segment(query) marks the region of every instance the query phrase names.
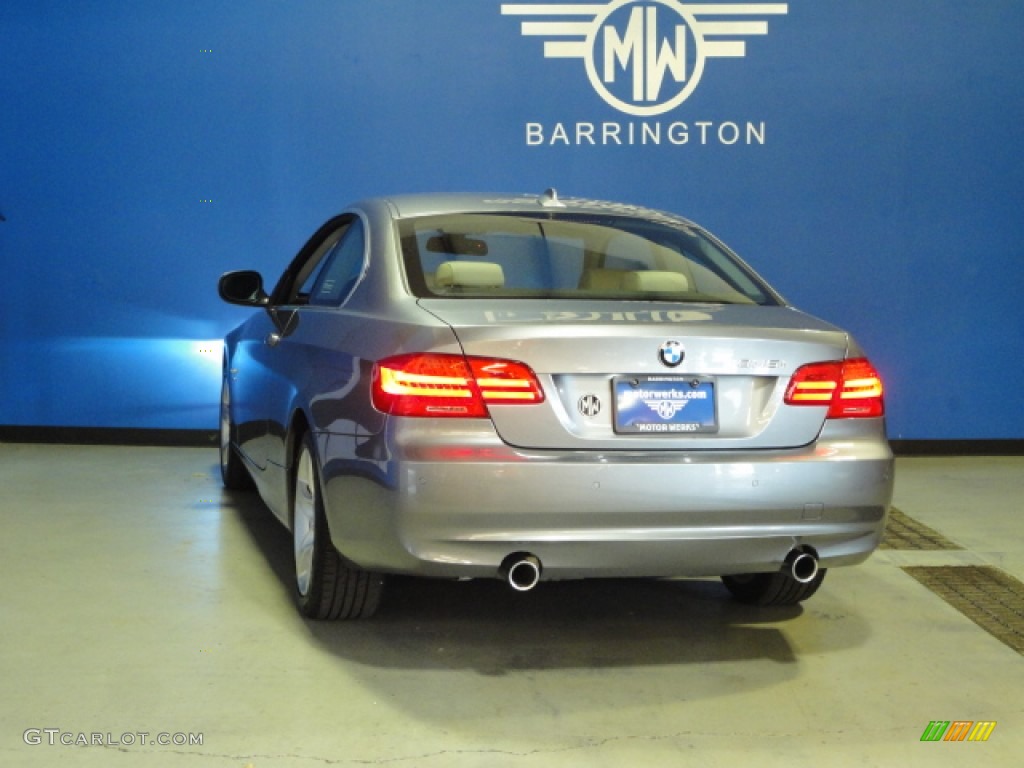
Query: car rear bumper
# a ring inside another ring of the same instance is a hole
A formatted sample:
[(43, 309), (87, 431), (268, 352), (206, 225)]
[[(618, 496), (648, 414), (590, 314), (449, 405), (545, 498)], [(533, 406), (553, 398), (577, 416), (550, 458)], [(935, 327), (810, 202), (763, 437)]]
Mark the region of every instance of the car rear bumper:
[(334, 543), (343, 555), (365, 569), (447, 578), (496, 577), (501, 562), (512, 553), (529, 552), (541, 560), (544, 578), (707, 576), (777, 570), (794, 547), (812, 547), (824, 568), (864, 561), (880, 543), (893, 490), (893, 461), (881, 421), (830, 422), (813, 445), (784, 451), (718, 452), (541, 452), (516, 450), (502, 444), (484, 422), (468, 421), (454, 435), (450, 423), (442, 430), (432, 429), (430, 420), (399, 420), (389, 438), (389, 458), (380, 460), (374, 472), (352, 472), (353, 461), (330, 461), (332, 437), (321, 435), (327, 515)]

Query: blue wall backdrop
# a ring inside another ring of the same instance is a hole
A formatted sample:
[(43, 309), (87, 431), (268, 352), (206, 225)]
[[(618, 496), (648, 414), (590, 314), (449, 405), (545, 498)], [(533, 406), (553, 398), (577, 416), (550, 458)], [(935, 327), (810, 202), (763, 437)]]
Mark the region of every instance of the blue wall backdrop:
[[(851, 329), (886, 376), (890, 437), (908, 439), (1024, 438), (1024, 410), (1018, 382), (1024, 367), (1024, 310), (1018, 297), (1024, 278), (1024, 43), (1024, 3), (1014, 0), (792, 0), (787, 3), (748, 3), (714, 19), (684, 15), (674, 0), (593, 0), (553, 15), (531, 0), (246, 0), (5, 0), (0, 7), (0, 259), (6, 298), (0, 318), (0, 425), (214, 429), (222, 336), (246, 314), (216, 299), (215, 281), (224, 270), (246, 266), (276, 274), (315, 227), (350, 201), (372, 194), (433, 190), (537, 191), (553, 185), (563, 194), (617, 199), (674, 210), (702, 222), (758, 267), (794, 304)], [(631, 71), (643, 59), (628, 26), (638, 8), (647, 33), (656, 21), (671, 55), (678, 26), (688, 45), (682, 78), (666, 68), (654, 107), (690, 84), (689, 96), (658, 114), (633, 114)], [(588, 55), (602, 68), (604, 42), (624, 40), (617, 81), (600, 87), (588, 73)], [(598, 23), (617, 29), (616, 37), (580, 35)]]

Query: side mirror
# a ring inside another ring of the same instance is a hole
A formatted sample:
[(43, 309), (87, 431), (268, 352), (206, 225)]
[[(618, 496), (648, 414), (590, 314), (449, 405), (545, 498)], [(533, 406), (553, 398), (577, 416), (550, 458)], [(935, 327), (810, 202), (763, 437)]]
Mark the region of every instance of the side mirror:
[(224, 273), (218, 281), (218, 292), (221, 299), (228, 303), (250, 307), (257, 307), (266, 306), (269, 302), (269, 298), (263, 287), (263, 279), (259, 272), (248, 270)]

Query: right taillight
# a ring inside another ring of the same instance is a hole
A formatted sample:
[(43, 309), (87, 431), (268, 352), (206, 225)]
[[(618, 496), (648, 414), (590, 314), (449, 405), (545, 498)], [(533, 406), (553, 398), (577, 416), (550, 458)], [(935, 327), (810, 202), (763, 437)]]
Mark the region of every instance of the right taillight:
[(460, 417), (479, 418), (488, 416), (487, 405), (537, 404), (544, 401), (543, 391), (533, 371), (523, 363), (508, 360), (447, 354), (422, 353), (401, 355), (379, 361), (374, 368), (372, 386), (372, 401), (375, 408), (390, 415), (422, 417)]
[(827, 418), (833, 419), (848, 418), (870, 418), (884, 416), (883, 384), (877, 371), (866, 358), (856, 358), (843, 361), (815, 363), (803, 366), (794, 373), (783, 401), (788, 405), (801, 406), (828, 406)]

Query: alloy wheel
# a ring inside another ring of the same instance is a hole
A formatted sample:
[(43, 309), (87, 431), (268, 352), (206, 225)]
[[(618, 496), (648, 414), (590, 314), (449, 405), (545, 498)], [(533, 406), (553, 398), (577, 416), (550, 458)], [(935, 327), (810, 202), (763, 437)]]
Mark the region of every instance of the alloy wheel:
[(293, 511), (293, 528), (295, 563), (297, 589), (302, 596), (308, 595), (312, 578), (314, 552), (316, 541), (316, 486), (312, 456), (304, 446), (299, 455), (297, 466)]

